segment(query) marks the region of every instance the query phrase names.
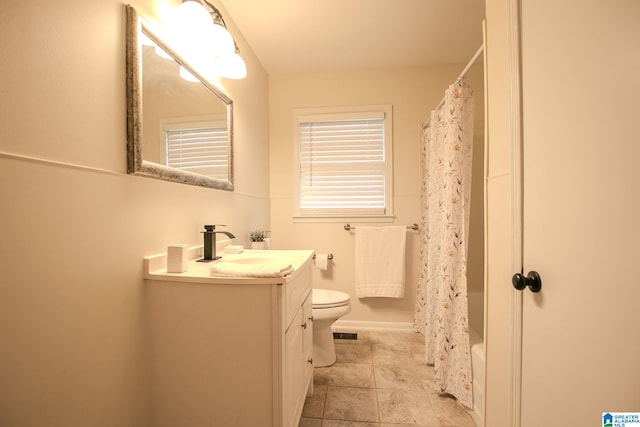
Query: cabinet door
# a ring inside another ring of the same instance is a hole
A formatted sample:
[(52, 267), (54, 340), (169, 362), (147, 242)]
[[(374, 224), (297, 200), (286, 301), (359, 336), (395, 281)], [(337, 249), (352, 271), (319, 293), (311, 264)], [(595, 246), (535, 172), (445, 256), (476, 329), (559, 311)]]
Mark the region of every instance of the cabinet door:
[(311, 263), (307, 262), (296, 272), (292, 280), (291, 280), (285, 284), (285, 299), (284, 303), (286, 316), (284, 322), (287, 326), (290, 324), (294, 316), (303, 304), (307, 296), (311, 290)]
[(304, 344), (303, 311), (300, 306), (297, 312), (287, 330), (285, 336), (284, 373), (284, 411), (283, 418), (285, 427), (296, 427), (298, 423), (298, 419), (306, 396), (305, 389), (303, 384), (305, 375), (305, 367), (302, 363), (303, 348)]
[(303, 333), (303, 355), (302, 359), (303, 369), (303, 387), (307, 388), (309, 386), (313, 373), (313, 365), (312, 361), (313, 353), (313, 325), (312, 306), (311, 293), (309, 293), (302, 307), (303, 319), (303, 323), (306, 322), (307, 326)]

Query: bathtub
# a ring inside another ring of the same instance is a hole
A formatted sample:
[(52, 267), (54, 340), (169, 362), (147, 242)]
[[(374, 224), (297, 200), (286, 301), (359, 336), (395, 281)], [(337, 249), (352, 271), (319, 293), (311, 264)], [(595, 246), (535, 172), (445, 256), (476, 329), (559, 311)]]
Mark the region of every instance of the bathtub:
[(484, 391), (484, 378), (485, 358), (484, 343), (478, 333), (471, 329), (469, 334), (470, 338), (472, 364), (473, 380), (473, 386), (474, 406), (473, 411), (470, 412), (477, 426), (481, 427), (483, 423)]

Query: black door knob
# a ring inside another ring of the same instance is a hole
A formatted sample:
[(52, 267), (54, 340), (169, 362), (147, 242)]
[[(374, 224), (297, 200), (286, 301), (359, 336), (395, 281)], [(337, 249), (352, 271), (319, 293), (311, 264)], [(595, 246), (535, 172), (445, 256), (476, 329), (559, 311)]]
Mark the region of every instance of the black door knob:
[(528, 287), (532, 292), (536, 293), (540, 291), (542, 285), (540, 275), (534, 271), (530, 271), (526, 277), (519, 273), (513, 275), (512, 279), (512, 283), (515, 289), (519, 290), (523, 290)]

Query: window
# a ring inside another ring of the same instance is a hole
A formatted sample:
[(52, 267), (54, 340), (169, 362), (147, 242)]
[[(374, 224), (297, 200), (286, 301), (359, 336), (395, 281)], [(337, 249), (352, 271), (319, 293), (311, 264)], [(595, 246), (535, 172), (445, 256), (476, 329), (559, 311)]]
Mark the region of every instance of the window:
[(392, 217), (392, 159), (391, 155), (392, 109), (390, 105), (345, 108), (339, 109), (305, 109), (295, 110), (296, 159), (295, 170), (297, 175), (296, 190), (297, 207), (294, 216), (298, 218), (371, 218)]
[(167, 120), (162, 122), (165, 145), (163, 149), (162, 157), (167, 166), (202, 175), (223, 180), (229, 180), (229, 138), (226, 120), (185, 121)]

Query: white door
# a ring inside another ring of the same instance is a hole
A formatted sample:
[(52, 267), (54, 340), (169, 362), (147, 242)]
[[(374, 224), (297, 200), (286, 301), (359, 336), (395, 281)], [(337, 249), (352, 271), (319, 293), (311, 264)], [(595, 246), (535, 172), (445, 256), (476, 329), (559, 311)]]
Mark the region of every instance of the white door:
[(558, 426), (602, 426), (602, 413), (610, 411), (640, 411), (640, 204), (640, 0), (522, 0), (523, 167), (524, 187), (523, 255), (524, 273), (534, 270), (542, 277), (542, 290), (538, 294), (523, 290), (521, 427)]

